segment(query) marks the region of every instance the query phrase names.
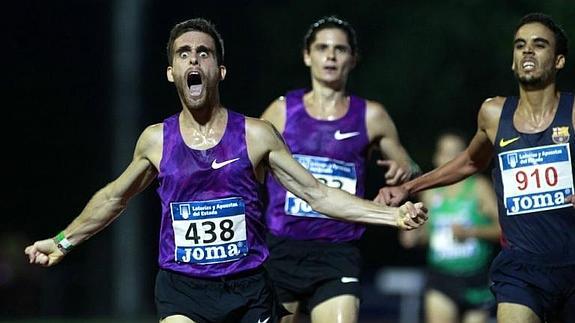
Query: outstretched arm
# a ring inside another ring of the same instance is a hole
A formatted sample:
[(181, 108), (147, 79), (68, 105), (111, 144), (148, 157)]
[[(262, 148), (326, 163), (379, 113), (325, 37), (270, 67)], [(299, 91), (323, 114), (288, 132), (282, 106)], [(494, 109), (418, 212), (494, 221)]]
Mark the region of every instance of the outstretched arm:
[[(78, 216), (56, 237), (38, 241), (26, 248), (25, 253), (28, 257), (30, 262), (44, 266), (51, 266), (61, 261), (66, 252), (67, 245), (74, 246), (86, 240), (104, 228), (122, 213), (130, 199), (149, 185), (157, 174), (156, 168), (149, 157), (158, 152), (158, 147), (157, 132), (159, 127), (153, 126), (145, 130), (138, 141), (132, 161), (123, 173), (116, 179), (95, 193)], [(64, 250), (59, 249), (56, 243), (65, 238)]]
[(259, 140), (249, 140), (252, 145), (256, 145), (263, 156), (263, 162), (267, 164), (271, 172), (286, 189), (305, 201), (316, 211), (332, 217), (349, 221), (394, 226), (404, 229), (412, 229), (419, 226), (427, 219), (426, 210), (422, 204), (406, 203), (399, 208), (383, 206), (357, 197), (342, 190), (326, 186), (317, 180), (292, 157), (281, 136), (270, 123), (258, 120), (251, 120), (250, 125), (249, 136)]
[(458, 182), (468, 177), (485, 169), (489, 164), (491, 160), (493, 151), (493, 141), (496, 133), (501, 111), (501, 101), (499, 98), (492, 100), (488, 100), (483, 104), (478, 117), (478, 129), (467, 148), (461, 153), (449, 162), (415, 179), (395, 187), (383, 187), (374, 201), (390, 205), (397, 205), (407, 198), (408, 196), (430, 188), (444, 186)]

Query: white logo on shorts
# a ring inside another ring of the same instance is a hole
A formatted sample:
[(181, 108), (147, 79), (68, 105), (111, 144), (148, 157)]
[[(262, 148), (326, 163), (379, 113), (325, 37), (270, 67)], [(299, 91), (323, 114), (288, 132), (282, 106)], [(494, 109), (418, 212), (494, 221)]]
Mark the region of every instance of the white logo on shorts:
[(266, 319), (262, 321), (259, 319), (258, 318), (258, 322), (256, 323), (267, 323), (269, 321), (270, 317), (266, 318)]
[(359, 279), (355, 277), (342, 277), (341, 280), (342, 283), (348, 283), (359, 282)]

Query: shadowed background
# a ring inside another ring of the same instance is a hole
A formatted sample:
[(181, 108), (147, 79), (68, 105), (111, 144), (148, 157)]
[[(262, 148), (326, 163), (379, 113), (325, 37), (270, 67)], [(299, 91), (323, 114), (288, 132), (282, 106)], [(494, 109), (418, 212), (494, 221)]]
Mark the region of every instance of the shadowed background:
[[(307, 27), (321, 16), (335, 14), (350, 22), (357, 30), (361, 60), (349, 78), (348, 89), (358, 95), (383, 103), (396, 123), (403, 144), (425, 171), (430, 169), (434, 139), (442, 130), (455, 129), (471, 137), (476, 129), (476, 114), (486, 97), (516, 95), (517, 86), (510, 68), (513, 30), (521, 15), (538, 10), (552, 15), (573, 38), (575, 34), (575, 2), (566, 0), (533, 1), (427, 0), (399, 1), (133, 1), (62, 1), (20, 1), (5, 4), (4, 16), (3, 107), (8, 117), (1, 130), (4, 139), (2, 213), (0, 229), (0, 321), (21, 318), (154, 317), (153, 284), (156, 270), (157, 242), (160, 209), (154, 182), (118, 221), (82, 245), (55, 268), (41, 269), (25, 264), (23, 246), (34, 240), (49, 237), (63, 229), (81, 210), (93, 193), (118, 175), (129, 162), (138, 134), (149, 124), (156, 123), (181, 109), (174, 86), (167, 82), (165, 46), (171, 26), (180, 21), (200, 15), (214, 22), (225, 40), (227, 76), (220, 86), (223, 105), (256, 118), (272, 100), (289, 89), (309, 86), (309, 73), (301, 59), (302, 39)], [(423, 250), (407, 251), (398, 246), (395, 229), (370, 227), (362, 240), (366, 289), (370, 286), (375, 272), (383, 267), (424, 265)], [(571, 53), (559, 79), (559, 90), (574, 91), (575, 77)], [(383, 179), (373, 162), (369, 168), (368, 198), (372, 198)]]

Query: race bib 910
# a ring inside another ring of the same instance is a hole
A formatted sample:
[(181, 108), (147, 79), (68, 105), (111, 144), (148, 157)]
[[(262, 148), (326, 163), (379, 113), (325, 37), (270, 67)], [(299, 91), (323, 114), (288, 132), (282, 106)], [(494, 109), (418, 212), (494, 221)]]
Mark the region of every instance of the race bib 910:
[(176, 202), (170, 203), (175, 244), (175, 261), (180, 262), (198, 264), (210, 264), (233, 261), (246, 256), (249, 250), (246, 236), (245, 209), (244, 201), (240, 198), (230, 198), (204, 201)]
[(573, 194), (573, 181), (570, 150), (568, 144), (552, 145), (516, 150), (500, 153), (498, 157), (503, 185), (503, 194), (507, 215), (516, 215), (572, 206), (564, 200), (566, 196)]

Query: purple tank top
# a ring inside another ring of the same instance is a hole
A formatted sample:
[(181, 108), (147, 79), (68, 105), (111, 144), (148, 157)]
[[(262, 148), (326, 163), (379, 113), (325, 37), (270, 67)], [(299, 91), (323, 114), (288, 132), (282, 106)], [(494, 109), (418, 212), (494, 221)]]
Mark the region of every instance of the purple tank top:
[[(340, 188), (363, 198), (365, 186), (365, 161), (369, 143), (365, 122), (366, 100), (350, 95), (350, 105), (346, 114), (340, 119), (331, 121), (315, 119), (308, 114), (303, 103), (304, 88), (286, 93), (286, 122), (283, 134), (285, 140), (295, 158), (318, 179), (330, 186)], [(266, 219), (269, 230), (273, 235), (298, 240), (314, 240), (330, 242), (341, 242), (359, 239), (365, 230), (364, 225), (331, 219), (312, 210), (309, 205), (284, 189), (273, 177), (268, 175), (266, 181), (269, 200), (266, 212)]]
[(162, 205), (162, 213), (160, 233), (159, 267), (165, 269), (196, 277), (219, 277), (259, 267), (268, 256), (268, 251), (265, 245), (265, 226), (257, 181), (247, 152), (244, 116), (228, 110), (228, 119), (224, 135), (216, 146), (206, 150), (193, 150), (184, 143), (179, 126), (179, 113), (163, 120), (163, 153), (158, 177), (159, 183), (158, 192)]

